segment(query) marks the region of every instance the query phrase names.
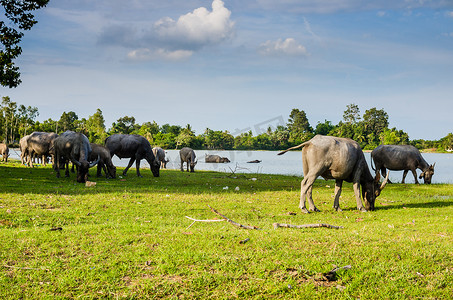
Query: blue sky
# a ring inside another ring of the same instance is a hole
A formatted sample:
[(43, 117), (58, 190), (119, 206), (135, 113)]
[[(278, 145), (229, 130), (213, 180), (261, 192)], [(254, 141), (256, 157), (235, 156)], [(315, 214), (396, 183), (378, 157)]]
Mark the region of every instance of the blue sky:
[(235, 133), (286, 122), (292, 108), (304, 109), (312, 126), (327, 119), (338, 124), (347, 105), (355, 102), (363, 113), (370, 108), (384, 109), (389, 115), (390, 126), (407, 131), (411, 139), (438, 139), (453, 131), (453, 1), (441, 0), (366, 1), (356, 0), (286, 0), (282, 1), (260, 0), (248, 1), (192, 0), (178, 1), (130, 0), (51, 0), (48, 6), (36, 13), (38, 23), (22, 40), (23, 53), (17, 62), (21, 70), (23, 83), (16, 89), (0, 88), (0, 96), (9, 96), (18, 103), (38, 107), (41, 121), (49, 118), (59, 119), (63, 111), (75, 111), (80, 118), (87, 118), (101, 108), (108, 126), (122, 116), (134, 116), (138, 123), (155, 120), (160, 126), (166, 123), (182, 125), (190, 124), (198, 135), (207, 128)]

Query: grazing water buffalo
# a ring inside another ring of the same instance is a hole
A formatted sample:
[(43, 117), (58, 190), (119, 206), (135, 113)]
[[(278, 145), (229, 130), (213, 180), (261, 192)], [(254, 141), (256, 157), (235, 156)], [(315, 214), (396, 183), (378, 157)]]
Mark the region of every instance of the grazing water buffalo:
[[(300, 208), (303, 212), (308, 213), (305, 204), (305, 199), (307, 198), (310, 211), (319, 211), (315, 206), (312, 197), (312, 186), (317, 177), (321, 176), (326, 179), (336, 179), (335, 190), (334, 210), (340, 211), (339, 201), (343, 181), (352, 182), (357, 204), (357, 208), (361, 211), (374, 210), (375, 198), (379, 196), (386, 184), (388, 179), (388, 174), (383, 183), (379, 186), (379, 180), (380, 176), (373, 177), (370, 172), (363, 153), (358, 143), (350, 139), (327, 136), (317, 135), (308, 141), (299, 145), (278, 153), (278, 155), (282, 155), (288, 151), (294, 149), (302, 148), (302, 155), (304, 178), (301, 183)], [(363, 207), (360, 195), (360, 185), (362, 189), (362, 195), (366, 209)]]
[(1, 143), (0, 146), (0, 154), (2, 157), (2, 161), (8, 162), (6, 161), (8, 161), (9, 153), (9, 149), (7, 145), (3, 143)]
[(118, 134), (114, 134), (106, 138), (105, 145), (110, 152), (111, 156), (115, 155), (120, 158), (130, 158), (128, 165), (123, 172), (124, 176), (135, 161), (136, 163), (136, 168), (137, 176), (142, 177), (139, 170), (140, 168), (140, 161), (145, 158), (150, 166), (151, 171), (154, 177), (159, 177), (159, 171), (160, 167), (158, 161), (156, 160), (149, 142), (147, 139), (142, 136), (138, 135)]
[(218, 155), (211, 155), (205, 154), (205, 162), (208, 163), (229, 163), (230, 161), (229, 159), (225, 157), (221, 157)]
[(161, 168), (167, 169), (166, 168), (166, 166), (169, 161), (169, 160), (165, 158), (165, 151), (160, 147), (154, 147), (152, 150), (154, 155), (158, 162)]
[(39, 132), (33, 132), (26, 140), (27, 144), (25, 154), (27, 156), (28, 164), (33, 168), (33, 160), (34, 156), (41, 156), (43, 164), (46, 165), (48, 155), (49, 156), (53, 156), (54, 152), (53, 150), (54, 146), (54, 141), (59, 136), (55, 133)]
[(116, 178), (116, 167), (113, 165), (111, 155), (109, 150), (105, 147), (104, 146), (93, 143), (90, 144), (92, 151), (90, 157), (90, 161), (94, 161), (99, 157), (100, 159), (97, 165), (97, 177), (101, 177), (102, 175), (102, 170), (103, 170), (107, 178)]
[(190, 167), (190, 172), (194, 172), (195, 165), (197, 164), (196, 157), (194, 150), (190, 148), (186, 147), (184, 147), (179, 151), (181, 162), (181, 171), (184, 171), (183, 164), (185, 162), (186, 162), (187, 168), (187, 172), (189, 172), (189, 165)]
[(63, 163), (66, 167), (65, 176), (69, 178), (69, 160), (76, 166), (77, 172), (77, 182), (82, 183), (86, 182), (89, 169), (97, 164), (101, 158), (99, 157), (93, 162), (89, 162), (92, 150), (88, 139), (84, 134), (71, 131), (66, 131), (54, 139), (54, 148), (55, 156), (53, 166), (59, 179), (60, 175), (60, 164)]
[(425, 184), (430, 184), (434, 171), (435, 164), (429, 165), (422, 157), (418, 149), (410, 145), (380, 145), (371, 152), (372, 161), (374, 162), (376, 175), (376, 177), (380, 170), (383, 176), (388, 171), (385, 169), (394, 170), (404, 170), (403, 174), (402, 183), (405, 183), (405, 178), (409, 170), (411, 170), (416, 184), (419, 184), (416, 171), (417, 168), (422, 170), (419, 179), (423, 178)]

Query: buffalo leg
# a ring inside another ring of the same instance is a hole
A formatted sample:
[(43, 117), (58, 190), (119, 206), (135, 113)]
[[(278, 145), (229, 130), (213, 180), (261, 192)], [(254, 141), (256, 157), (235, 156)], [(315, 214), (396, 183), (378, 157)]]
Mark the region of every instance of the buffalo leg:
[(137, 158), (136, 161), (136, 172), (138, 177), (143, 177), (140, 173), (140, 159)]
[[(69, 177), (70, 176), (69, 171), (69, 162), (65, 162), (65, 177)], [(74, 168), (74, 165), (73, 166)]]
[(185, 171), (184, 170), (183, 166), (184, 162), (181, 158), (181, 166), (180, 167), (181, 171)]
[(307, 191), (306, 195), (306, 199), (308, 200), (309, 207), (309, 211), (320, 212), (320, 211), (314, 204), (314, 202), (312, 196), (312, 186), (311, 184)]
[(360, 184), (358, 180), (353, 182), (353, 187), (356, 199), (358, 211), (359, 210), (363, 212), (365, 212), (367, 211), (363, 206), (360, 194)]
[(417, 177), (417, 174), (415, 169), (410, 170), (412, 171), (415, 181), (416, 184), (419, 184)]
[(343, 180), (336, 180), (335, 185), (335, 198), (333, 208), (337, 211), (342, 211), (339, 204), (339, 200), (341, 195), (342, 190), (342, 186)]
[(59, 178), (60, 178), (60, 157), (57, 153), (56, 158), (56, 159), (53, 164), (54, 169), (56, 172), (56, 177)]
[(400, 183), (404, 184), (405, 182), (405, 178), (409, 170), (404, 170), (402, 180), (402, 182)]
[(123, 176), (125, 176), (129, 168), (131, 167), (135, 160), (135, 157), (132, 157), (129, 162), (126, 168), (123, 172)]
[[(299, 208), (300, 208), (302, 212), (307, 213), (309, 213), (305, 205), (306, 195), (309, 189), (315, 181), (316, 177), (312, 176), (311, 177), (307, 176), (301, 181), (301, 191)], [(312, 198), (311, 201), (312, 202), (313, 202)]]

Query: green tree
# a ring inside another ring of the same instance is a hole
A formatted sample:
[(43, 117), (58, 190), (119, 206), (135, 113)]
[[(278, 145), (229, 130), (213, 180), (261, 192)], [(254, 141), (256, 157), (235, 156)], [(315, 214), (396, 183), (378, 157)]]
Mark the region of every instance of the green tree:
[(401, 130), (397, 130), (395, 127), (391, 129), (384, 129), (384, 130), (381, 135), (381, 139), (383, 144), (390, 145), (396, 145), (400, 144), (401, 145), (405, 145), (409, 144), (409, 139), (408, 134)]
[(318, 122), (318, 123), (314, 131), (314, 134), (317, 135), (317, 134), (324, 135), (329, 135), (329, 134), (335, 127), (336, 126), (332, 125), (331, 121), (328, 121), (326, 120), (322, 123)]
[(163, 134), (170, 133), (171, 133), (177, 136), (181, 131), (182, 130), (181, 126), (175, 125), (164, 124), (161, 128), (160, 130)]
[(78, 117), (76, 113), (72, 111), (68, 112), (63, 112), (57, 124), (58, 126), (56, 132), (57, 134), (60, 133), (64, 132), (68, 130), (72, 130), (72, 131), (76, 130), (77, 126), (76, 122), (78, 119)]
[(375, 108), (370, 109), (365, 111), (363, 118), (363, 123), (368, 137), (368, 143), (376, 146), (380, 144), (380, 140), (379, 139), (384, 130), (388, 128), (388, 115), (383, 109), (379, 110)]
[(356, 124), (361, 119), (360, 114), (360, 110), (357, 104), (349, 104), (343, 114), (343, 120), (348, 124)]
[(306, 113), (302, 110), (296, 109), (292, 109), (289, 118), (287, 126), (290, 134), (289, 141), (294, 144), (299, 144), (311, 138), (313, 134), (313, 130), (310, 125)]
[(194, 144), (196, 143), (196, 137), (194, 133), (190, 129), (186, 128), (184, 128), (179, 134), (176, 138), (176, 147), (180, 149), (184, 147), (190, 147), (194, 148)]
[(102, 111), (98, 108), (95, 113), (86, 120), (86, 124), (87, 136), (91, 142), (103, 145), (105, 140), (107, 136), (105, 125), (105, 119), (104, 119)]
[(159, 131), (159, 127), (158, 125), (154, 120), (153, 123), (149, 122), (146, 122), (142, 124), (138, 130), (136, 130), (137, 134), (144, 136), (147, 140), (149, 140), (152, 145), (154, 142), (154, 135), (156, 135)]
[(451, 150), (449, 151), (453, 150), (453, 133), (449, 133), (449, 134), (440, 140), (442, 146), (444, 151)]
[(10, 97), (6, 96), (2, 98), (2, 104), (1, 108), (3, 123), (3, 132), (4, 142), (8, 144), (14, 141), (15, 132), (17, 121), (16, 122), (17, 117), (16, 113), (17, 109), (17, 103), (12, 101), (11, 101)]
[(21, 82), (19, 68), (15, 65), (14, 61), (22, 52), (22, 48), (18, 45), (24, 35), (23, 31), (30, 30), (37, 22), (31, 12), (47, 5), (49, 0), (0, 0), (4, 10), (4, 15), (11, 21), (7, 23), (0, 21), (0, 31), (1, 35), (0, 44), (0, 84), (10, 88), (17, 87)]
[(253, 135), (251, 130), (247, 132), (244, 132), (240, 134), (234, 138), (234, 149), (240, 150), (244, 150), (253, 149)]
[(112, 125), (111, 132), (113, 133), (126, 134), (131, 134), (135, 129), (135, 118), (133, 117), (126, 116), (121, 118), (120, 118), (115, 122)]
[(50, 118), (42, 122), (37, 121), (33, 126), (32, 131), (49, 132), (57, 132), (58, 122)]

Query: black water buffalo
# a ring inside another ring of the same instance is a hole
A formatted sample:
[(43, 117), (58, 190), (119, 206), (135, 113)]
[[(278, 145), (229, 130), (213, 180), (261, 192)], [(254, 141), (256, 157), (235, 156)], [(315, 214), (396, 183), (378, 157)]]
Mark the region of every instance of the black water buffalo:
[(28, 138), (24, 137), (23, 139), (27, 138), (26, 139), (26, 147), (24, 152), (27, 158), (29, 166), (33, 167), (33, 159), (36, 155), (42, 157), (42, 161), (45, 166), (46, 164), (48, 155), (49, 156), (53, 157), (54, 153), (53, 149), (54, 147), (54, 141), (59, 136), (55, 133), (41, 132), (33, 132)]
[(63, 163), (66, 167), (65, 176), (69, 178), (69, 160), (76, 166), (77, 172), (77, 182), (82, 183), (86, 182), (89, 169), (94, 166), (99, 162), (100, 158), (90, 163), (89, 161), (92, 150), (88, 139), (84, 134), (71, 131), (66, 131), (54, 139), (54, 149), (55, 155), (53, 165), (58, 179), (60, 176), (60, 165)]
[(8, 162), (6, 161), (8, 161), (9, 153), (9, 149), (7, 145), (3, 143), (1, 143), (0, 146), (0, 154), (2, 157), (2, 161)]
[(429, 165), (422, 157), (418, 149), (410, 145), (380, 145), (371, 152), (372, 161), (374, 162), (376, 175), (380, 172), (385, 176), (387, 169), (392, 170), (404, 170), (403, 174), (402, 183), (405, 183), (405, 178), (409, 170), (411, 170), (416, 184), (419, 184), (416, 171), (417, 168), (422, 170), (419, 179), (423, 178), (425, 184), (430, 184), (432, 177), (434, 174), (434, 168), (435, 164)]
[(140, 161), (145, 158), (150, 166), (151, 171), (154, 177), (159, 177), (159, 171), (160, 167), (158, 162), (155, 158), (150, 144), (148, 140), (142, 136), (138, 135), (118, 134), (114, 134), (106, 138), (105, 145), (110, 152), (111, 156), (115, 155), (120, 158), (130, 158), (128, 165), (123, 172), (124, 176), (135, 161), (136, 163), (136, 168), (137, 176), (142, 177), (139, 170), (140, 168)]
[(113, 165), (111, 155), (109, 150), (104, 146), (93, 143), (90, 144), (92, 151), (90, 157), (90, 161), (94, 161), (99, 157), (100, 159), (97, 165), (97, 177), (101, 177), (102, 175), (102, 170), (103, 170), (107, 178), (116, 178), (116, 167)]
[(190, 172), (194, 172), (195, 165), (197, 164), (196, 157), (194, 150), (190, 148), (186, 147), (184, 147), (179, 151), (181, 162), (181, 171), (184, 171), (183, 164), (185, 162), (186, 162), (187, 168), (187, 172), (189, 172), (189, 165), (190, 167)]
[[(333, 206), (335, 210), (340, 211), (339, 201), (343, 181), (352, 182), (357, 204), (357, 208), (361, 211), (374, 210), (375, 199), (379, 196), (381, 191), (385, 186), (388, 179), (388, 175), (380, 186), (379, 183), (380, 176), (373, 178), (370, 172), (363, 153), (358, 143), (350, 139), (327, 136), (317, 135), (308, 141), (299, 145), (278, 153), (280, 155), (285, 153), (290, 150), (295, 149), (302, 148), (302, 155), (304, 178), (301, 183), (300, 208), (303, 212), (308, 213), (305, 204), (305, 199), (307, 198), (310, 211), (319, 211), (315, 206), (312, 197), (312, 186), (317, 177), (321, 176), (326, 179), (335, 179), (335, 198)], [(366, 209), (363, 207), (360, 195), (360, 185), (362, 189), (362, 195)]]
[(165, 158), (165, 151), (160, 147), (154, 147), (152, 150), (155, 157), (159, 163), (160, 167), (166, 169), (167, 164), (169, 161), (169, 160)]
[(218, 155), (211, 155), (205, 154), (205, 162), (208, 163), (229, 163), (230, 161), (229, 159), (225, 157), (221, 157)]

